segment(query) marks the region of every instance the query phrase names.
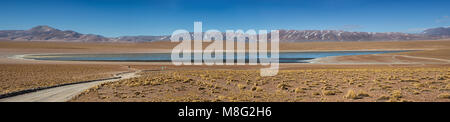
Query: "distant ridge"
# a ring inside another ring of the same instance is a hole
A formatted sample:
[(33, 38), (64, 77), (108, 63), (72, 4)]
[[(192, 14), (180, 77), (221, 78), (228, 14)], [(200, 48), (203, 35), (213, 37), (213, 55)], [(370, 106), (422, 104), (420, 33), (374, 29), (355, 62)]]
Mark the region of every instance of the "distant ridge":
[[(449, 38), (450, 36), (450, 27), (441, 27), (437, 28), (433, 28), (427, 29), (420, 33), (416, 34), (412, 34), (397, 32), (354, 32), (335, 30), (280, 30), (280, 41), (285, 42), (292, 42), (315, 41), (390, 41), (413, 40), (431, 40)], [(23, 41), (53, 41), (76, 42), (143, 42), (162, 41), (166, 41), (170, 40), (170, 36), (165, 35), (159, 36), (124, 36), (112, 38), (105, 37), (100, 35), (90, 34), (83, 34), (70, 30), (66, 30), (62, 31), (45, 25), (41, 25), (32, 28), (28, 30), (0, 30), (0, 39), (6, 40)]]
[(438, 36), (436, 37), (446, 36), (447, 38), (450, 37), (450, 27), (440, 27), (436, 28), (433, 28), (424, 30), (422, 33), (422, 34), (430, 36)]
[(89, 34), (83, 34), (73, 31), (69, 30), (63, 31), (47, 26), (37, 26), (27, 30), (12, 30), (0, 31), (0, 39), (16, 40), (23, 41), (64, 41), (85, 42), (98, 42), (111, 41), (110, 39), (99, 35)]

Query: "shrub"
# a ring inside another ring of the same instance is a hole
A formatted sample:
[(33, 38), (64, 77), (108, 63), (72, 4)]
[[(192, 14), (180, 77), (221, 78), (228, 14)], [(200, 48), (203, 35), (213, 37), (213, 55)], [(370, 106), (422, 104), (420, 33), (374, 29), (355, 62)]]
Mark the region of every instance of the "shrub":
[(438, 97), (438, 98), (443, 99), (450, 99), (450, 94), (446, 93), (441, 93), (443, 94), (439, 94)]
[(365, 97), (369, 97), (369, 94), (368, 94), (363, 91), (359, 91), (358, 93), (351, 89), (352, 90), (349, 90), (345, 96), (344, 97), (344, 98), (351, 99), (361, 99)]
[(331, 90), (324, 90), (323, 93), (325, 95), (336, 95), (337, 93), (337, 91)]
[(297, 88), (293, 91), (296, 93), (307, 93), (301, 88)]
[(277, 85), (277, 88), (284, 89), (282, 90), (287, 90), (288, 88), (289, 86), (290, 88), (290, 85), (283, 83), (281, 83)]
[(393, 98), (398, 98), (396, 99), (401, 98), (403, 97), (401, 91), (399, 90), (394, 90), (391, 94), (392, 99)]
[(245, 89), (246, 87), (247, 86), (243, 84), (239, 84), (237, 85), (239, 89)]
[(264, 90), (262, 88), (257, 86), (253, 86), (251, 90), (254, 91), (260, 92)]

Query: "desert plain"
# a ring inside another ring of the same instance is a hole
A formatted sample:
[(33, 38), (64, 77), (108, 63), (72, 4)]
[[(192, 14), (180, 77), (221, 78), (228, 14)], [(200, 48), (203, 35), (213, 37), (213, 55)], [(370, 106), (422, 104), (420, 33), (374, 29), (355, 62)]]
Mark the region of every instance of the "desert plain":
[(280, 43), (280, 52), (334, 51), (371, 50), (415, 50), (408, 52), (379, 54), (327, 57), (315, 59), (310, 63), (281, 63), (278, 75), (270, 77), (259, 77), (259, 69), (264, 66), (175, 66), (168, 62), (114, 62), (92, 61), (55, 61), (22, 59), (19, 55), (38, 54), (62, 54), (81, 53), (85, 54), (106, 53), (147, 53), (170, 52), (176, 44), (167, 41), (138, 43), (48, 42), (30, 42), (2, 40), (0, 44), (0, 95), (28, 89), (111, 77), (118, 73), (133, 71), (140, 71), (139, 75), (133, 78), (102, 84), (87, 90), (70, 100), (72, 102), (248, 102), (386, 102), (450, 102), (450, 40), (387, 41), (351, 42), (286, 42)]

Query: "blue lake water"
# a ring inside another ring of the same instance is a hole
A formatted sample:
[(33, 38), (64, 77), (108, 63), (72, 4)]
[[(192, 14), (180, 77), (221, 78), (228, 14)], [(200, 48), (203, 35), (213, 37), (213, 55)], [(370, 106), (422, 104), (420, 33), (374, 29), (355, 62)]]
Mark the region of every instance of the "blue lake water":
[[(134, 62), (171, 62), (171, 53), (124, 53), (122, 54), (59, 54), (37, 55), (33, 55), (27, 56), (24, 58), (39, 60), (48, 60), (69, 61), (111, 61)], [(279, 52), (279, 63), (307, 63), (307, 60), (312, 60), (310, 59), (332, 56), (358, 55), (377, 54), (390, 53), (405, 52), (407, 51), (328, 51), (324, 52)], [(245, 58), (246, 62), (250, 59), (247, 52)], [(239, 58), (235, 55), (234, 60)], [(227, 58), (224, 53), (224, 59)], [(270, 58), (270, 53), (268, 55)], [(214, 55), (211, 56), (214, 57)]]

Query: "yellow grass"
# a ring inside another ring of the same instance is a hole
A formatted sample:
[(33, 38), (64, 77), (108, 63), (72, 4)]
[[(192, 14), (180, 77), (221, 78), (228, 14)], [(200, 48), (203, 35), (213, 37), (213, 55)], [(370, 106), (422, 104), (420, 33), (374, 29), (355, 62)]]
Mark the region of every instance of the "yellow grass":
[[(178, 101), (190, 102), (209, 101), (273, 101), (278, 102), (311, 101), (417, 101), (450, 101), (446, 98), (448, 83), (447, 78), (449, 77), (450, 67), (447, 66), (434, 68), (426, 67), (380, 67), (374, 68), (367, 68), (363, 67), (355, 68), (323, 68), (288, 70), (281, 70), (277, 76), (269, 77), (259, 77), (259, 70), (202, 70), (167, 71), (159, 72), (155, 71), (142, 73), (142, 76), (138, 78), (105, 84), (99, 90), (86, 92), (71, 101)], [(158, 82), (158, 85), (145, 85), (146, 81)], [(427, 84), (428, 87), (416, 87), (417, 83)], [(433, 78), (436, 76), (442, 76), (445, 78)], [(189, 82), (184, 82), (186, 79), (193, 79)], [(139, 92), (139, 95), (135, 95), (134, 92)], [(413, 80), (415, 82), (404, 82)], [(429, 86), (435, 87), (436, 89), (430, 88)], [(349, 84), (350, 80), (353, 84)]]

